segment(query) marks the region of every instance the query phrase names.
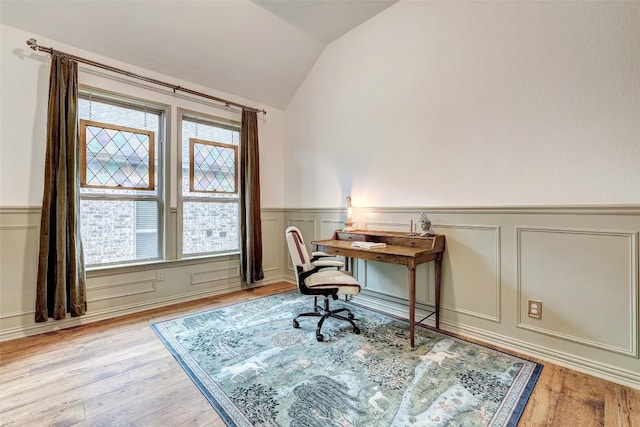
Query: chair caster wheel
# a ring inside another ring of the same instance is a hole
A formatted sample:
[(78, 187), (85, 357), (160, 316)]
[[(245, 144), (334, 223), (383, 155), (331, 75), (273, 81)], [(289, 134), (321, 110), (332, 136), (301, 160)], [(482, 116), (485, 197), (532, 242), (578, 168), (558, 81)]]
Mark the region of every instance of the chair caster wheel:
[(354, 313), (348, 313), (348, 318), (352, 320), (356, 317), (352, 314)]
[(295, 328), (299, 328), (300, 326), (298, 321), (294, 320), (293, 321), (293, 327)]
[(316, 334), (316, 338), (318, 342), (322, 342), (324, 340), (324, 336), (322, 334), (318, 333)]
[(360, 328), (356, 327), (354, 330), (355, 335), (356, 334), (360, 334), (361, 332)]

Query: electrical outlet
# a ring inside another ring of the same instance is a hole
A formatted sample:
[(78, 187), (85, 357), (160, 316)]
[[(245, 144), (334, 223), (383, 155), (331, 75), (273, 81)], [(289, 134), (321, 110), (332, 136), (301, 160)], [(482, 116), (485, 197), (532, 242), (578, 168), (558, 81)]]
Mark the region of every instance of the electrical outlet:
[(156, 275), (156, 281), (164, 281), (165, 279), (165, 275), (163, 270), (157, 270)]
[(532, 318), (541, 319), (542, 315), (542, 301), (534, 300), (528, 300), (528, 316)]

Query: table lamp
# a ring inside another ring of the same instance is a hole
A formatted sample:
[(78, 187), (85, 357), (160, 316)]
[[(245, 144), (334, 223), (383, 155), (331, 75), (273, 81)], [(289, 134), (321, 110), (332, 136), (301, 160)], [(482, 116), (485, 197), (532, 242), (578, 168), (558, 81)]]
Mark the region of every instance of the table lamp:
[(344, 224), (345, 228), (344, 227), (343, 231), (352, 231), (356, 228), (353, 227), (352, 216), (352, 209), (351, 196), (347, 196), (346, 198), (347, 208), (347, 218)]

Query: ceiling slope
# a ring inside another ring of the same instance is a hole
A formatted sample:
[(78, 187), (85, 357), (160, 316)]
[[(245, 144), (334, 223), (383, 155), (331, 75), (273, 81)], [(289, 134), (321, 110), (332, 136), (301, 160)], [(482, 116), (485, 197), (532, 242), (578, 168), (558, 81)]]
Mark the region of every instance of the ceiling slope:
[(29, 1), (1, 0), (0, 5), (0, 21), (5, 24), (127, 63), (242, 97), (255, 102), (284, 109), (328, 43), (368, 19), (393, 3), (389, 1), (275, 1), (271, 2), (242, 0), (230, 1), (151, 1), (139, 0), (111, 1), (35, 0)]

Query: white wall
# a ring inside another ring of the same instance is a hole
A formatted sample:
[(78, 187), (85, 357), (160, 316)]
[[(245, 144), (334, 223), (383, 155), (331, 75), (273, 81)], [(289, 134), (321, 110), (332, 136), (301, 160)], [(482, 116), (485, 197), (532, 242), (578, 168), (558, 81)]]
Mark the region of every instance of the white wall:
[(285, 207), (344, 207), (344, 196), (352, 194), (354, 206), (498, 206), (513, 205), (640, 204), (640, 2), (419, 2), (401, 1), (328, 46), (286, 109)]
[[(283, 207), (283, 136), (284, 116), (283, 111), (273, 107), (260, 105), (255, 102), (166, 76), (150, 70), (145, 70), (66, 45), (39, 35), (2, 25), (0, 29), (1, 33), (0, 72), (0, 206), (40, 206), (42, 199), (46, 137), (46, 121), (50, 59), (48, 54), (33, 52), (25, 43), (28, 38), (36, 38), (41, 45), (48, 46), (140, 74), (248, 105), (265, 108), (269, 114), (259, 117), (259, 138), (261, 159), (262, 207)], [(169, 90), (134, 80), (125, 81), (123, 76), (80, 65), (79, 82), (83, 84), (160, 103), (172, 105), (169, 141), (172, 146), (173, 159), (177, 158), (175, 149), (178, 133), (176, 107), (179, 107), (240, 121), (240, 113), (230, 112), (200, 98), (175, 96)], [(174, 191), (170, 206), (175, 208), (177, 201)], [(175, 180), (175, 167), (172, 174)]]

